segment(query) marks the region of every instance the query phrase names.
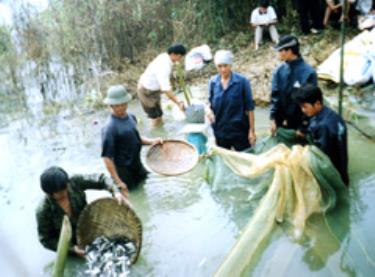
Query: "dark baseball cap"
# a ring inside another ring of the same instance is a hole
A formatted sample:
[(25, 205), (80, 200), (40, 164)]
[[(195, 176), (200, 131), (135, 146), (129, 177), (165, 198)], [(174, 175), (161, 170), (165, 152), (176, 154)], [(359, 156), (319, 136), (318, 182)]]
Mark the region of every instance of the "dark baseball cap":
[(297, 37), (290, 35), (285, 35), (287, 36), (283, 36), (279, 41), (273, 48), (278, 51), (279, 51), (283, 49), (288, 48), (295, 46), (299, 46), (299, 42), (297, 38)]

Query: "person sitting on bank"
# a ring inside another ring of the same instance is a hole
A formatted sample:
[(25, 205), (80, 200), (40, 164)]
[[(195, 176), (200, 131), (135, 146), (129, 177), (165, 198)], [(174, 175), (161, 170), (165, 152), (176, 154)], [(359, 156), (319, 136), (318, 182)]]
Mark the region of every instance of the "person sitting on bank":
[(253, 28), (255, 28), (255, 42), (254, 46), (256, 51), (262, 42), (263, 34), (264, 30), (268, 30), (272, 40), (274, 43), (278, 43), (279, 37), (276, 27), (277, 20), (277, 16), (272, 6), (270, 6), (268, 0), (260, 0), (257, 8), (252, 11), (250, 22)]
[(178, 100), (178, 98), (174, 95), (170, 81), (170, 77), (172, 72), (172, 68), (173, 64), (181, 61), (186, 53), (186, 48), (181, 44), (174, 44), (168, 48), (167, 53), (159, 54), (147, 67), (145, 71), (141, 76), (138, 82), (137, 94), (141, 104), (145, 112), (150, 119), (153, 127), (160, 125), (162, 122), (162, 118), (163, 112), (161, 108), (161, 94), (163, 93), (180, 108), (181, 111), (184, 111), (184, 102)]
[[(342, 10), (344, 2), (344, 0), (326, 0), (326, 6), (324, 18), (323, 22), (324, 26), (328, 25), (330, 19), (332, 19), (337, 25), (337, 23), (342, 21), (343, 19), (342, 14)], [(354, 4), (355, 0), (348, 0), (348, 4), (347, 15), (345, 16), (349, 16), (351, 20), (354, 15), (355, 11), (353, 5), (354, 7)]]
[(162, 138), (157, 138), (153, 139), (144, 137), (140, 135), (137, 129), (137, 121), (135, 116), (127, 111), (129, 102), (132, 98), (123, 85), (118, 85), (109, 87), (104, 103), (110, 106), (111, 113), (105, 125), (102, 130), (102, 151), (101, 156), (109, 173), (115, 182), (126, 195), (128, 194), (128, 189), (134, 188), (138, 184), (145, 179), (148, 173), (141, 162), (140, 154), (142, 145), (148, 145), (162, 143)]
[(308, 84), (295, 92), (293, 97), (300, 106), (303, 113), (310, 118), (307, 134), (311, 135), (312, 142), (329, 157), (332, 163), (340, 174), (345, 184), (349, 185), (348, 168), (347, 132), (347, 128), (345, 123), (341, 116), (331, 109), (324, 105), (322, 93), (319, 87)]
[(255, 145), (256, 139), (254, 119), (254, 112), (255, 106), (253, 101), (250, 83), (248, 79), (242, 75), (232, 71), (233, 55), (229, 50), (220, 50), (215, 53), (214, 61), (217, 68), (218, 74), (212, 77), (209, 82), (209, 106), (207, 114), (208, 119), (211, 123), (216, 141), (217, 146), (229, 149), (233, 148), (237, 151), (242, 151)]
[(41, 174), (40, 179), (41, 189), (45, 192), (46, 196), (40, 203), (36, 211), (37, 228), (39, 240), (44, 247), (51, 250), (56, 251), (58, 243), (64, 215), (68, 215), (72, 228), (72, 238), (69, 249), (69, 253), (84, 256), (85, 252), (76, 245), (76, 229), (79, 216), (81, 212), (87, 204), (85, 191), (91, 189), (108, 190), (118, 200), (119, 204), (128, 202), (124, 194), (121, 194), (119, 189), (114, 183), (112, 179), (102, 174), (80, 175), (75, 175), (70, 178), (63, 168), (54, 166), (47, 169)]
[(300, 45), (296, 36), (288, 35), (281, 38), (278, 44), (274, 48), (279, 52), (279, 59), (284, 62), (277, 67), (273, 74), (272, 81), (272, 86), (270, 108), (271, 132), (274, 136), (278, 128), (283, 128), (295, 130), (297, 135), (302, 135), (307, 127), (308, 121), (301, 111), (298, 105), (292, 98), (292, 92), (308, 83), (310, 84), (317, 85), (317, 75), (315, 71), (310, 65), (305, 62), (300, 53)]

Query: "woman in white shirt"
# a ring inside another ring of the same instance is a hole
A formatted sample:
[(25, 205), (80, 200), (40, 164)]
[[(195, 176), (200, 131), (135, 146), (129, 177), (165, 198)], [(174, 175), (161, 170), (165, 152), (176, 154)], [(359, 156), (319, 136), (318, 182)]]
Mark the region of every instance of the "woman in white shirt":
[(259, 44), (262, 42), (263, 32), (265, 29), (269, 31), (271, 38), (274, 43), (278, 43), (279, 37), (276, 27), (277, 20), (277, 16), (272, 6), (269, 6), (269, 0), (260, 0), (258, 7), (252, 11), (250, 22), (255, 29), (255, 50), (259, 49)]

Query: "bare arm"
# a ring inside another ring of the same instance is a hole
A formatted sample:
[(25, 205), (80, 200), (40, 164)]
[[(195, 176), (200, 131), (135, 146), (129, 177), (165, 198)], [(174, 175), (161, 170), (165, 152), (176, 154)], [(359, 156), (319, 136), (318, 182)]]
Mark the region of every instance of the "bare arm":
[(162, 139), (158, 137), (159, 138), (149, 138), (142, 136), (141, 137), (141, 141), (142, 145), (146, 145), (161, 144), (163, 143), (163, 140)]
[(185, 109), (183, 101), (179, 101), (177, 97), (175, 95), (172, 90), (168, 90), (170, 91), (165, 91), (166, 96), (179, 107), (181, 111), (184, 111)]
[(105, 165), (107, 169), (114, 181), (119, 187), (124, 195), (127, 196), (128, 196), (128, 190), (127, 186), (120, 178), (118, 174), (114, 163), (113, 160), (107, 157), (103, 157), (103, 160)]
[(249, 125), (250, 127), (248, 137), (249, 142), (251, 145), (255, 145), (256, 141), (256, 137), (255, 128), (254, 111), (249, 111), (248, 113)]

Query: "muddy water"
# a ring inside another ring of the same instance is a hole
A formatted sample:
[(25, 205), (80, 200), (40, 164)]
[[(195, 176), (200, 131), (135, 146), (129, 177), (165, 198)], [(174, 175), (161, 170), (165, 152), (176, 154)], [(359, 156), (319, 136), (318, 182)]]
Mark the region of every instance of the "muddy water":
[[(39, 175), (47, 166), (56, 165), (64, 167), (70, 174), (79, 173), (104, 172), (104, 167), (100, 159), (100, 128), (104, 124), (108, 111), (85, 113), (62, 111), (56, 115), (46, 117), (41, 120), (21, 120), (0, 131), (0, 216), (0, 265), (3, 276), (49, 276), (55, 254), (43, 248), (37, 240), (36, 225), (34, 210), (42, 195), (39, 185)], [(243, 186), (224, 193), (214, 193), (202, 178), (204, 169), (201, 165), (186, 175), (166, 178), (151, 173), (146, 182), (131, 193), (130, 198), (143, 223), (143, 246), (140, 258), (132, 270), (132, 276), (210, 276), (227, 254), (249, 219), (249, 212), (254, 208), (247, 200), (250, 192)], [(305, 240), (297, 243), (290, 239), (281, 226), (276, 229), (269, 240), (260, 250), (256, 262), (248, 267), (249, 275), (262, 276), (370, 276), (375, 274), (375, 236), (373, 231), (375, 214), (375, 145), (361, 137), (350, 128), (350, 169), (351, 183), (349, 204), (341, 203), (339, 208), (325, 217), (315, 216), (309, 221)], [(139, 117), (139, 130), (145, 135), (183, 138), (179, 131), (184, 124), (176, 111), (165, 110), (165, 118), (169, 119), (161, 129), (150, 131), (146, 117), (134, 102), (129, 109)], [(67, 265), (66, 276), (84, 276), (84, 263), (78, 259), (70, 258)], [(267, 131), (268, 110), (258, 109), (256, 113), (258, 135)], [(89, 192), (90, 200), (107, 193)], [(143, 155), (148, 148), (143, 148)]]

